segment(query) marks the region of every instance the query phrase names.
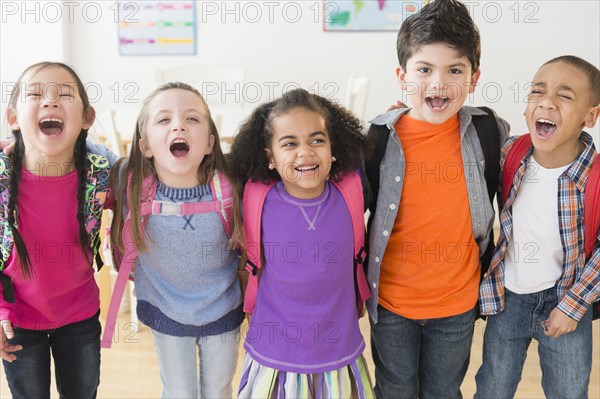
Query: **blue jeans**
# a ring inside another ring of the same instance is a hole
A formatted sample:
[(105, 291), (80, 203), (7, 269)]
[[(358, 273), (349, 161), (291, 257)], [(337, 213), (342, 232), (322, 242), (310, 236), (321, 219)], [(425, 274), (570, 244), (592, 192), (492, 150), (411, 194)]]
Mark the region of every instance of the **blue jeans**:
[(220, 335), (197, 337), (177, 337), (168, 335), (152, 330), (155, 348), (158, 358), (160, 373), (163, 389), (161, 397), (170, 399), (181, 398), (191, 399), (196, 398), (233, 398), (232, 381), (236, 370), (240, 339), (240, 327), (234, 330)]
[(377, 398), (462, 398), (460, 388), (469, 364), (471, 344), (476, 316), (476, 308), (460, 315), (442, 318), (422, 320), (409, 319), (398, 315), (378, 305), (378, 322), (374, 325), (371, 320), (371, 341), (373, 358), (375, 366), (375, 393)]
[(3, 361), (3, 365), (10, 390), (14, 399), (25, 398), (49, 398), (51, 384), (50, 353), (54, 359), (56, 384), (60, 398), (72, 398), (83, 399), (96, 397), (100, 376), (100, 338), (101, 326), (98, 318), (99, 312), (91, 318), (55, 329), (49, 330), (29, 330), (16, 327), (14, 330), (15, 336), (9, 343), (23, 346), (22, 350), (15, 352), (17, 359), (11, 363)]
[(592, 362), (592, 312), (588, 310), (579, 322), (575, 331), (556, 338), (546, 336), (541, 325), (541, 321), (548, 319), (550, 312), (558, 305), (555, 287), (537, 293), (529, 294), (518, 294), (505, 290), (505, 310), (496, 315), (488, 316), (484, 336), (483, 363), (476, 375), (477, 391), (474, 397), (483, 399), (492, 398), (498, 399), (514, 397), (520, 379), (528, 348), (533, 338), (538, 341), (538, 350), (542, 375), (542, 387), (547, 398), (587, 398)]

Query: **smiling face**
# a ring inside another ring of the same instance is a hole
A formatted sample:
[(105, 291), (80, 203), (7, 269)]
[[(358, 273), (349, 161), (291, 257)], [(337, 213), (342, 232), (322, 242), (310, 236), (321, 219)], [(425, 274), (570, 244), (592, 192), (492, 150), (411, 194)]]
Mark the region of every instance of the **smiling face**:
[(96, 114), (91, 106), (86, 111), (75, 79), (66, 69), (56, 66), (28, 71), (23, 77), (20, 83), (19, 92), (15, 102), (7, 111), (7, 120), (12, 130), (21, 132), (25, 150), (25, 167), (35, 172), (41, 166), (51, 163), (58, 166), (65, 173), (72, 169), (75, 143), (82, 129), (89, 129), (93, 123)]
[(270, 148), (266, 149), (267, 157), (282, 179), (286, 192), (297, 198), (306, 199), (317, 198), (324, 190), (324, 185), (330, 171), (332, 161), (331, 144), (324, 119), (320, 114), (305, 108), (298, 107), (292, 109), (283, 115), (273, 118), (272, 123), (273, 131)]
[(457, 51), (444, 43), (425, 44), (407, 60), (405, 71), (402, 67), (397, 68), (396, 73), (402, 89), (406, 91), (413, 107), (407, 114), (413, 118), (435, 124), (442, 124), (455, 115), (463, 105), (469, 93), (474, 92), (480, 71), (472, 72), (470, 62), (466, 56), (459, 57)]
[(140, 141), (140, 149), (146, 158), (154, 158), (154, 167), (161, 182), (169, 186), (180, 188), (194, 187), (202, 181), (198, 175), (198, 168), (204, 157), (212, 152), (215, 139), (210, 133), (210, 123), (205, 104), (200, 97), (191, 91), (180, 89), (168, 89), (157, 94), (149, 103), (147, 116), (143, 137)]
[(534, 78), (525, 113), (526, 121), (534, 147), (533, 155), (539, 164), (548, 168), (555, 168), (567, 165), (576, 159), (582, 149), (578, 139), (584, 127), (593, 127), (597, 120), (600, 110), (599, 106), (591, 104), (590, 91), (590, 83), (585, 73), (573, 66), (563, 62), (554, 62), (543, 66), (539, 69)]

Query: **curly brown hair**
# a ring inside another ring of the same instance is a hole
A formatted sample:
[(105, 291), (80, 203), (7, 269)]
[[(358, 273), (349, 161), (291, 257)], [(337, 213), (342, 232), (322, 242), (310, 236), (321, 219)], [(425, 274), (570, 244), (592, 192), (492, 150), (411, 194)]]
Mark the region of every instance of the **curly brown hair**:
[(303, 89), (296, 89), (285, 93), (282, 97), (259, 106), (242, 125), (234, 140), (229, 156), (231, 173), (240, 192), (246, 181), (251, 180), (267, 183), (272, 180), (278, 181), (282, 180), (277, 171), (268, 169), (269, 161), (265, 149), (270, 148), (273, 131), (273, 119), (285, 115), (293, 109), (300, 107), (317, 113), (323, 117), (331, 142), (331, 153), (336, 157), (336, 161), (332, 164), (330, 175), (332, 179), (337, 180), (344, 174), (360, 167), (366, 141), (362, 131), (361, 123), (352, 113), (339, 105), (323, 97), (310, 93)]

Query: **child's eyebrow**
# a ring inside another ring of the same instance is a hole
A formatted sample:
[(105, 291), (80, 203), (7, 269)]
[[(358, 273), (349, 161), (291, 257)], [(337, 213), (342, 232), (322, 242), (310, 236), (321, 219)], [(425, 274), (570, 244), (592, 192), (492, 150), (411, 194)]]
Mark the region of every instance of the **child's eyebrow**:
[[(203, 113), (199, 110), (195, 108), (191, 108), (184, 110), (183, 113), (194, 112), (199, 113), (197, 114), (201, 114)], [(173, 111), (169, 109), (161, 109), (156, 112), (157, 114), (162, 113), (173, 113)]]
[[(562, 84), (564, 85), (559, 85), (558, 90), (561, 91), (568, 91), (574, 94), (576, 94), (576, 91), (572, 88), (570, 86), (566, 85)], [(544, 82), (532, 82), (532, 86), (541, 88), (545, 89), (547, 86), (548, 85)]]
[(75, 88), (77, 84), (75, 83), (46, 83), (36, 82), (32, 82), (25, 85), (26, 89), (30, 90), (35, 89), (42, 88), (44, 89), (49, 86), (55, 86), (63, 88), (71, 89)]
[[(326, 138), (326, 134), (324, 132), (320, 131), (315, 131), (317, 132), (310, 133), (309, 136), (311, 138), (318, 136), (325, 136)], [(290, 135), (283, 136), (277, 140), (279, 142), (290, 139), (294, 139), (298, 138), (294, 135)]]
[(559, 90), (573, 92), (571, 93), (576, 94), (576, 91), (570, 87), (566, 85), (560, 85), (559, 88)]
[[(467, 65), (465, 63), (461, 62), (458, 62), (447, 66), (449, 67), (447, 68), (461, 67), (465, 67), (466, 69)], [(416, 61), (416, 64), (428, 66), (435, 66), (435, 65), (426, 61)]]
[(289, 140), (296, 139), (296, 136), (292, 135), (285, 135), (287, 136), (283, 136), (277, 140), (279, 141), (277, 142), (280, 142), (285, 140)]

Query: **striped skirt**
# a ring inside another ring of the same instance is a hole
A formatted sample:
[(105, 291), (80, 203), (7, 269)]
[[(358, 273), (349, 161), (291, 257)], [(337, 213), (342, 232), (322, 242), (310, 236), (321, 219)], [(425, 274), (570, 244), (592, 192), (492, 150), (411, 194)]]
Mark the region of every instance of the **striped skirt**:
[(337, 398), (368, 399), (375, 397), (365, 360), (362, 355), (354, 362), (337, 370), (316, 374), (302, 374), (277, 370), (261, 365), (246, 353), (244, 362), (238, 395), (239, 399), (267, 398), (280, 399), (290, 398), (327, 399)]

